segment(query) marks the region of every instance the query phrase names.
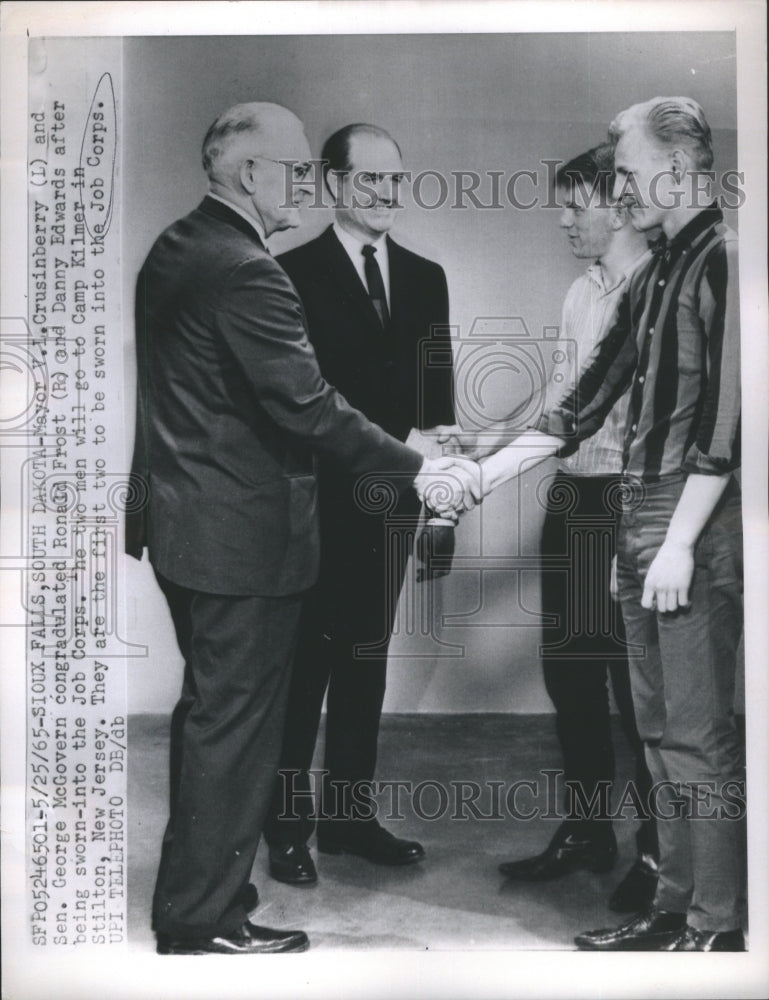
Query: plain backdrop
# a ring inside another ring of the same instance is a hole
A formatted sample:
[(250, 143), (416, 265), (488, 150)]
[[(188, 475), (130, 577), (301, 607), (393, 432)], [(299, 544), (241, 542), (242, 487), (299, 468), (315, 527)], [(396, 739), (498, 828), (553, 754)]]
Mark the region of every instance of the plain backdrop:
[[(161, 229), (197, 205), (207, 189), (198, 151), (207, 127), (222, 110), (240, 101), (263, 100), (285, 104), (303, 119), (314, 156), (330, 133), (348, 122), (365, 121), (383, 126), (398, 140), (411, 173), (434, 170), (449, 179), (450, 197), (434, 209), (421, 208), (408, 197), (392, 235), (404, 245), (440, 262), (446, 270), (456, 336), (457, 402), (463, 418), (504, 416), (523, 406), (538, 383), (538, 365), (549, 366), (564, 293), (586, 265), (572, 258), (553, 207), (515, 208), (504, 197), (504, 183), (518, 171), (534, 171), (539, 197), (548, 201), (546, 160), (566, 159), (604, 140), (609, 122), (622, 108), (660, 94), (686, 94), (701, 102), (713, 130), (717, 170), (736, 169), (735, 37), (728, 33), (554, 34), (131, 38), (124, 41), (124, 67), (122, 179), (124, 315), (130, 318), (134, 281), (143, 259)], [(430, 591), (407, 583), (391, 648), (386, 712), (544, 712), (552, 710), (540, 679), (537, 554), (547, 465), (499, 490), (460, 523), (455, 571)], [(146, 560), (126, 563), (128, 640), (147, 645), (147, 656), (129, 659), (129, 711), (168, 711), (178, 695), (182, 669), (167, 611)], [(502, 174), (502, 208), (476, 208), (453, 197), (452, 171), (480, 172), (479, 199), (491, 203), (490, 171)], [(327, 210), (307, 209), (303, 227), (269, 241), (274, 254), (308, 240), (331, 222)], [(126, 445), (129, 451), (133, 432), (133, 332), (126, 319)], [(534, 195), (534, 180), (523, 177), (515, 188), (521, 202)], [(424, 181), (421, 199), (431, 205), (438, 197), (437, 182)]]

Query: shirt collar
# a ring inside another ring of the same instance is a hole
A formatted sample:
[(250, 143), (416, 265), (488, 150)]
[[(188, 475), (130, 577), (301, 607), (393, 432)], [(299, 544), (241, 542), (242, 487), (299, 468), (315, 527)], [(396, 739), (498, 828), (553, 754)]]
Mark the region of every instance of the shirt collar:
[(336, 236), (351, 258), (356, 259), (362, 255), (362, 248), (366, 245), (372, 245), (379, 251), (386, 248), (386, 238), (387, 234), (382, 234), (378, 239), (371, 241), (365, 241), (351, 234), (342, 228), (335, 219), (333, 223), (333, 229)]
[(587, 267), (586, 273), (588, 277), (594, 284), (598, 286), (603, 294), (608, 290), (606, 286), (606, 276), (600, 260), (597, 260)]
[(684, 227), (669, 240), (664, 233), (652, 244), (652, 252), (658, 256), (662, 255), (669, 249), (680, 249), (686, 246), (691, 246), (699, 237), (716, 224), (723, 222), (723, 213), (715, 201), (711, 205), (697, 213)]
[(640, 262), (647, 254), (649, 250), (644, 250), (634, 261), (632, 265), (626, 272), (622, 272), (617, 275), (613, 283), (609, 284), (606, 271), (600, 260), (597, 260), (587, 268), (586, 273), (590, 279), (596, 284), (604, 295), (609, 294), (625, 282), (628, 273), (633, 273), (638, 266)]
[(265, 232), (260, 220), (258, 220), (246, 212), (239, 206), (228, 199), (209, 191), (208, 197), (225, 205), (247, 221), (256, 232), (260, 239), (263, 245), (266, 245), (266, 237)]

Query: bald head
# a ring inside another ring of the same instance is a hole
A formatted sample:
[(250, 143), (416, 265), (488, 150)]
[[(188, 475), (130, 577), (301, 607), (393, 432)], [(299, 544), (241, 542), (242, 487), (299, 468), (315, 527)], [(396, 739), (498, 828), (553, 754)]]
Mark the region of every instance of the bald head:
[(306, 179), (310, 152), (302, 123), (296, 115), (280, 105), (262, 102), (238, 104), (222, 113), (210, 127), (203, 142), (202, 156), (203, 166), (209, 179), (211, 193), (223, 198), (258, 220), (267, 236), (278, 230), (297, 227), (300, 223), (299, 209), (312, 191)]
[(203, 142), (202, 153), (203, 168), (212, 182), (230, 186), (237, 175), (240, 163), (253, 154), (273, 155), (276, 149), (286, 150), (280, 155), (289, 156), (288, 145), (294, 143), (298, 136), (304, 137), (303, 125), (294, 113), (281, 105), (265, 102), (250, 102), (236, 105), (223, 112), (210, 127)]

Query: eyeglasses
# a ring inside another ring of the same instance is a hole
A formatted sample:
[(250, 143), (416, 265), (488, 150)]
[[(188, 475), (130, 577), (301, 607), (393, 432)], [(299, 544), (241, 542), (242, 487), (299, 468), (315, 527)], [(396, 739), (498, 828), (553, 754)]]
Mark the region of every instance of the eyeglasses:
[(312, 169), (312, 164), (307, 162), (297, 162), (290, 160), (279, 160), (268, 157), (261, 154), (252, 154), (253, 159), (260, 159), (280, 165), (284, 167), (291, 166), (293, 180), (299, 182), (304, 181), (308, 176)]

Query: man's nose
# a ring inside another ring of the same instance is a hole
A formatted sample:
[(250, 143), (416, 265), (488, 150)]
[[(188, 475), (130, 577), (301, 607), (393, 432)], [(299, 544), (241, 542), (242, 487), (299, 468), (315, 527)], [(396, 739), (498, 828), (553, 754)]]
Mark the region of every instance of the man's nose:
[(573, 213), (571, 209), (563, 209), (560, 216), (559, 221), (560, 227), (564, 228), (568, 228), (572, 225), (573, 221)]
[(396, 188), (392, 178), (385, 175), (375, 181), (374, 188), (378, 199), (388, 201), (394, 200), (396, 193)]

